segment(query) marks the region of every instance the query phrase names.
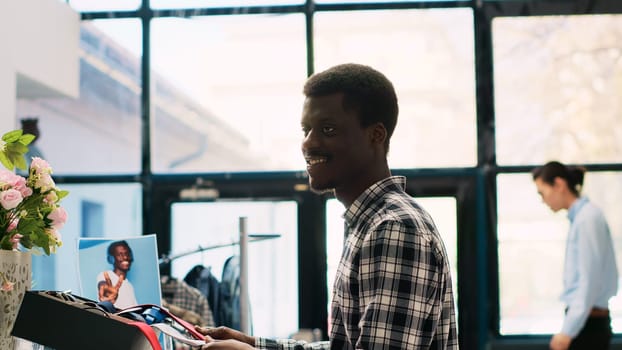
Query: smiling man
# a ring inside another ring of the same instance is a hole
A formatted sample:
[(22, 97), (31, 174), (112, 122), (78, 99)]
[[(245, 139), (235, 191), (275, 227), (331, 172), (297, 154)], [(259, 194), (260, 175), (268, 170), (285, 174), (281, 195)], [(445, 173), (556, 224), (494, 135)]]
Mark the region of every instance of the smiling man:
[(132, 306), (137, 305), (134, 289), (129, 280), (127, 280), (127, 275), (133, 261), (133, 253), (126, 240), (112, 242), (107, 249), (107, 261), (113, 265), (113, 271), (104, 271), (98, 274), (97, 278), (98, 296), (99, 301), (110, 301), (117, 309), (123, 309)]
[[(274, 340), (245, 335), (227, 328), (201, 329), (209, 338), (206, 349), (242, 349), (254, 347), (264, 349), (456, 349), (458, 344), (450, 269), (445, 247), (430, 215), (405, 192), (405, 178), (391, 175), (387, 160), (389, 141), (397, 122), (398, 106), (396, 94), (392, 84), (383, 74), (367, 66), (356, 64), (342, 64), (311, 76), (304, 87), (305, 99), (301, 122), (303, 132), (302, 153), (306, 161), (310, 187), (318, 193), (332, 191), (345, 208), (344, 218), (346, 224), (345, 245), (336, 276), (332, 298), (329, 341), (318, 343), (307, 343), (285, 339)], [(245, 343), (229, 340), (219, 341), (219, 339), (236, 339)]]

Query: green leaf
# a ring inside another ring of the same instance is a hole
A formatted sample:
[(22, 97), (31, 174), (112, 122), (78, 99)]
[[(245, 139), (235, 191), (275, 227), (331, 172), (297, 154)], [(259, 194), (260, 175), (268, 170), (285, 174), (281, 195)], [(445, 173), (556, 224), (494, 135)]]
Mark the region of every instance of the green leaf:
[(2, 163), (6, 169), (11, 170), (11, 172), (14, 168), (12, 161), (10, 161), (6, 154), (4, 150), (0, 151), (0, 163)]
[(2, 136), (2, 140), (6, 142), (6, 143), (10, 143), (17, 142), (23, 134), (23, 130), (19, 129), (11, 131), (10, 131), (6, 133)]
[(10, 152), (8, 154), (7, 152), (7, 157), (11, 163), (15, 164), (19, 159), (24, 159), (24, 155), (20, 153)]
[(0, 239), (0, 249), (7, 250), (12, 250), (12, 244), (10, 241), (10, 236), (8, 235), (6, 235)]
[(30, 144), (34, 140), (36, 136), (31, 134), (24, 134), (19, 138), (18, 142), (21, 144), (26, 146)]
[(29, 235), (23, 235), (23, 236), (20, 240), (20, 244), (25, 247), (25, 248), (30, 249), (33, 247), (33, 244), (31, 240)]
[(46, 255), (50, 255), (51, 251), (50, 250), (50, 239), (48, 235), (43, 231), (41, 231), (33, 235), (35, 238), (33, 242), (37, 246), (43, 249), (46, 254)]
[(27, 237), (29, 241), (38, 236), (43, 235), (45, 236), (44, 229), (44, 225), (45, 225), (43, 221), (36, 218), (26, 217), (20, 219), (17, 229), (21, 233), (26, 237)]
[(23, 130), (19, 129), (18, 130), (14, 130), (7, 133), (2, 136), (2, 140), (6, 142), (0, 151), (0, 162), (9, 170), (13, 171), (16, 166), (19, 169), (26, 170), (27, 168), (26, 162), (23, 156), (29, 151), (28, 145), (34, 140), (35, 136), (30, 134), (23, 134)]
[(15, 167), (22, 170), (27, 170), (27, 164), (24, 156), (15, 159), (14, 162)]
[(65, 190), (60, 190), (56, 191), (57, 196), (59, 200), (65, 197), (69, 194), (69, 191)]
[(2, 240), (4, 241), (0, 241), (0, 249), (5, 250), (12, 250), (13, 248), (13, 247), (12, 243)]
[(14, 143), (7, 143), (6, 148), (7, 152), (15, 153), (19, 153), (23, 154), (27, 153), (29, 149), (28, 146), (18, 142)]
[(27, 167), (24, 154), (28, 152), (28, 147), (19, 143), (14, 143), (10, 144), (6, 144), (4, 152), (7, 158), (11, 164), (15, 167), (26, 170), (26, 166)]

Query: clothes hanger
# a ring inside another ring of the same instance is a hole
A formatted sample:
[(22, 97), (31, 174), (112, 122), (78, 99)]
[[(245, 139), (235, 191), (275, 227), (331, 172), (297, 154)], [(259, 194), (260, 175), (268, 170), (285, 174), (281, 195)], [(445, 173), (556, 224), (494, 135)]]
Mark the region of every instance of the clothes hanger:
[[(159, 259), (159, 264), (160, 266), (168, 264), (172, 261), (178, 258), (202, 252), (213, 249), (237, 245), (241, 242), (237, 241), (236, 242), (220, 244), (203, 247), (201, 246), (193, 250), (186, 252), (175, 254), (169, 255), (165, 255)], [(279, 234), (249, 234), (249, 243), (278, 238), (282, 236)]]

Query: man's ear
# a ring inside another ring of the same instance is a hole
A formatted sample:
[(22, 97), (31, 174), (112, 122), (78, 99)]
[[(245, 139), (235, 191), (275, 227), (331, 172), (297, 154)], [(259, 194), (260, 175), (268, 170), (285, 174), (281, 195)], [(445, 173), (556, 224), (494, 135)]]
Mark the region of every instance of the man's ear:
[(385, 141), (387, 137), (387, 131), (383, 124), (379, 122), (370, 126), (368, 130), (369, 130), (369, 134), (368, 135), (371, 142), (371, 143), (380, 145), (384, 145)]

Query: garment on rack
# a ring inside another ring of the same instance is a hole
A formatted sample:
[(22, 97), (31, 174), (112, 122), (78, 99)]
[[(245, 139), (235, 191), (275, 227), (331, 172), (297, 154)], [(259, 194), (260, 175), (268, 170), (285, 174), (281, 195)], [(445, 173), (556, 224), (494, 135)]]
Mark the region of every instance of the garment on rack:
[[(200, 266), (195, 266), (186, 276), (184, 280), (189, 284), (198, 288), (204, 295), (212, 300), (215, 317), (217, 326), (225, 326), (241, 331), (240, 287), (240, 260), (238, 255), (234, 255), (226, 259), (224, 265), (221, 279), (219, 283), (217, 279), (211, 272), (211, 269)], [(248, 314), (249, 333), (252, 334), (252, 326), (250, 314), (250, 303), (248, 303)]]
[(201, 317), (203, 325), (210, 327), (215, 325), (213, 315), (206, 297), (197, 289), (189, 285), (185, 282), (168, 276), (162, 276), (161, 281), (162, 297), (167, 303), (175, 305), (181, 308), (195, 312)]
[(225, 262), (223, 269), (221, 283), (221, 295), (220, 316), (221, 322), (226, 326), (237, 330), (241, 330), (240, 299), (240, 271), (239, 256), (235, 255), (228, 258)]
[(184, 281), (193, 287), (197, 288), (207, 299), (213, 315), (215, 325), (218, 326), (222, 325), (220, 318), (220, 307), (221, 287), (219, 279), (212, 274), (211, 267), (206, 267), (202, 265), (196, 265), (188, 272), (184, 278)]
[(200, 315), (195, 312), (178, 306), (174, 304), (170, 304), (164, 299), (162, 299), (162, 307), (166, 308), (171, 313), (189, 323), (195, 325), (200, 325), (204, 323), (204, 322)]

